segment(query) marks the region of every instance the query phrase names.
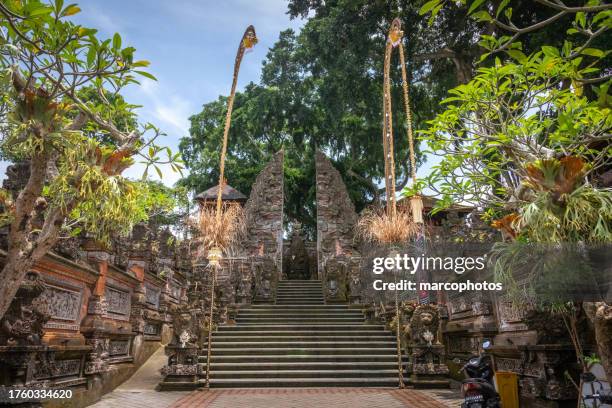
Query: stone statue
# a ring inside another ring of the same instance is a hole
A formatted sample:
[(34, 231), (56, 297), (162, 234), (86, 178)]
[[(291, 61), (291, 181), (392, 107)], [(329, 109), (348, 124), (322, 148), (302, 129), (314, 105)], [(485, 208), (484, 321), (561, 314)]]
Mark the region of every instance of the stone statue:
[(301, 224), (295, 222), (291, 236), (289, 252), (284, 262), (285, 275), (287, 276), (287, 279), (297, 279), (306, 280), (310, 279), (310, 260), (303, 240), (301, 236)]
[(26, 275), (25, 279), (21, 284), (9, 308), (4, 317), (0, 322), (0, 345), (39, 345), (42, 343), (43, 329), (44, 324), (49, 320), (51, 316), (48, 312), (48, 306), (45, 299), (41, 296), (45, 290), (45, 286), (39, 274), (30, 270)]
[(437, 306), (430, 304), (426, 304), (417, 306), (410, 320), (410, 324), (411, 340), (413, 344), (431, 346), (434, 344), (440, 344), (438, 336), (439, 315), (439, 311)]
[(362, 300), (364, 293), (362, 283), (360, 265), (360, 258), (356, 257), (352, 257), (349, 263), (348, 289), (349, 293), (349, 300), (351, 304), (360, 304)]
[(439, 326), (440, 322), (439, 307), (434, 304), (417, 305), (410, 319), (409, 332), (410, 330), (410, 357), (409, 370), (411, 373), (411, 381), (417, 386), (421, 386), (425, 387), (434, 385), (443, 387), (448, 386), (449, 382), (447, 378), (449, 370), (445, 362), (445, 350), (439, 339)]
[(274, 300), (277, 275), (277, 266), (273, 259), (268, 257), (263, 257), (254, 263), (254, 272), (256, 283), (256, 297), (262, 300)]
[(348, 300), (348, 266), (346, 260), (339, 257), (334, 257), (327, 260), (324, 271), (324, 287), (326, 300), (331, 301), (338, 301), (343, 302)]

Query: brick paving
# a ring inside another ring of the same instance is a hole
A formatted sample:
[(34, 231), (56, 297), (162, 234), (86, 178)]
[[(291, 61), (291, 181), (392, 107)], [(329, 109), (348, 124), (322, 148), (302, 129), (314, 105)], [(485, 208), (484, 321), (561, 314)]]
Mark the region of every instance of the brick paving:
[(154, 390), (161, 379), (159, 370), (165, 363), (168, 360), (164, 353), (163, 347), (161, 347), (138, 369), (132, 377), (118, 387), (113, 391), (103, 396), (100, 401), (90, 406), (92, 408), (166, 408), (170, 406), (179, 399), (189, 394), (188, 392), (158, 392)]
[(90, 407), (97, 408), (277, 408), (434, 408), (460, 407), (461, 401), (456, 390), (418, 390), (410, 389), (400, 390), (392, 388), (293, 388), (223, 389), (201, 390), (190, 392), (159, 392), (155, 390), (161, 378), (159, 371), (166, 359), (161, 348), (127, 381), (112, 392), (106, 395), (98, 402)]
[(374, 388), (318, 388), (296, 389), (275, 389), (235, 389), (195, 391), (174, 403), (171, 408), (187, 408), (191, 407), (208, 408), (313, 408), (321, 407), (332, 408), (437, 408), (458, 407), (460, 403), (456, 392), (448, 390), (439, 391), (435, 390), (430, 391), (407, 389), (403, 390)]

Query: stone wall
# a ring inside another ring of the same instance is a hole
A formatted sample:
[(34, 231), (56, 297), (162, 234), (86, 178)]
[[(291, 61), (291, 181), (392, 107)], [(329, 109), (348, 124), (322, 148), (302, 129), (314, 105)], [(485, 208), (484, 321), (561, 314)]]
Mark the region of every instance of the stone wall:
[(325, 263), (334, 256), (350, 257), (355, 256), (357, 252), (354, 241), (355, 227), (357, 216), (355, 209), (341, 176), (324, 153), (317, 151), (315, 163), (316, 167), (316, 194), (317, 216), (317, 257), (319, 278), (323, 277)]
[[(169, 340), (172, 323), (172, 311), (184, 303), (189, 271), (184, 262), (177, 262), (177, 253), (167, 231), (139, 224), (130, 237), (116, 240), (113, 246), (104, 246), (84, 236), (61, 241), (55, 248), (33, 266), (8, 312), (0, 323), (0, 387), (51, 388), (72, 388), (74, 395), (70, 406), (79, 407), (93, 403), (129, 377), (158, 348)], [(1, 252), (0, 264), (4, 263)]]

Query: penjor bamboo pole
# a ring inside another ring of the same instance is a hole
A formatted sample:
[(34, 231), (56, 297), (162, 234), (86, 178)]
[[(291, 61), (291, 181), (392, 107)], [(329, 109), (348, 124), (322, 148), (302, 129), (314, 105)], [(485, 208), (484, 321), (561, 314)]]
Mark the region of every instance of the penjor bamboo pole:
[[(385, 48), (384, 67), (383, 98), (383, 147), (385, 163), (385, 183), (387, 198), (387, 216), (391, 218), (396, 216), (396, 202), (395, 195), (396, 191), (395, 178), (394, 149), (391, 92), (390, 67), (391, 57), (393, 49), (399, 42), (401, 48), (401, 38), (402, 34), (400, 21), (396, 18), (392, 22)], [(401, 390), (405, 387), (403, 375), (401, 340), (401, 327), (399, 301), (399, 293), (395, 292), (396, 330), (397, 358), (398, 370), (398, 386)], [(396, 282), (397, 280), (397, 270), (394, 276)], [(405, 82), (405, 73), (402, 74)], [(405, 90), (404, 96), (406, 96), (406, 88)]]
[(416, 166), (412, 122), (412, 118), (408, 88), (408, 84), (405, 59), (404, 54), (404, 48), (402, 42), (399, 45), (399, 50), (402, 79), (402, 84), (404, 100), (404, 104), (407, 126), (407, 133), (409, 145), (409, 156), (411, 168), (411, 175), (414, 183), (416, 183)]
[[(219, 168), (219, 179), (217, 196), (216, 201), (216, 225), (220, 225), (222, 217), (222, 195), (225, 182), (224, 176), (225, 168), (225, 163), (231, 119), (239, 71), (242, 59), (246, 50), (253, 47), (257, 43), (257, 39), (254, 27), (250, 24), (245, 31), (240, 42), (235, 60), (231, 90), (228, 99), (228, 106), (226, 114)], [(213, 265), (212, 276), (209, 317), (207, 348), (206, 381), (206, 388), (210, 388), (210, 373), (212, 336), (215, 292), (217, 273), (219, 266), (217, 259), (217, 263)]]
[(214, 269), (212, 278), (211, 287), (210, 303), (209, 314), (208, 337), (207, 342), (207, 354), (206, 377), (206, 389), (210, 388), (210, 375), (211, 353), (211, 349), (213, 325), (214, 304), (215, 298), (215, 289), (217, 270), (217, 265), (212, 268)]

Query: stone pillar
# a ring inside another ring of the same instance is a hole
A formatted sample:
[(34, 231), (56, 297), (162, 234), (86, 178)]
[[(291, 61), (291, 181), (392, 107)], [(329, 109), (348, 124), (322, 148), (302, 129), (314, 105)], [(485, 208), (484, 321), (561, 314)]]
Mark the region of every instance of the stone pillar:
[(252, 187), (251, 193), (244, 207), (247, 227), (247, 237), (244, 247), (247, 257), (255, 256), (268, 257), (274, 260), (278, 273), (282, 272), (283, 238), (283, 212), (284, 208), (283, 169), (284, 152), (282, 150), (275, 154), (270, 162), (257, 177)]
[(354, 230), (358, 218), (353, 204), (340, 174), (333, 166), (330, 160), (321, 152), (317, 150), (315, 163), (316, 169), (316, 194), (317, 216), (317, 258), (319, 279), (323, 279), (325, 264), (328, 259), (337, 256), (351, 257), (359, 254), (354, 244)]
[(108, 363), (110, 339), (105, 333), (103, 319), (107, 312), (108, 305), (105, 298), (106, 283), (110, 254), (93, 242), (89, 241), (86, 245), (88, 261), (97, 265), (99, 274), (93, 289), (88, 305), (88, 314), (82, 325), (81, 330), (86, 338), (86, 344), (90, 345), (92, 349), (87, 359), (85, 367), (85, 374), (91, 375), (101, 373), (108, 370)]

